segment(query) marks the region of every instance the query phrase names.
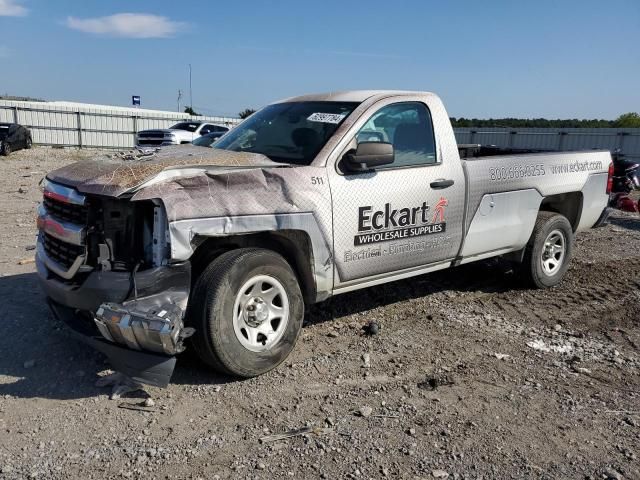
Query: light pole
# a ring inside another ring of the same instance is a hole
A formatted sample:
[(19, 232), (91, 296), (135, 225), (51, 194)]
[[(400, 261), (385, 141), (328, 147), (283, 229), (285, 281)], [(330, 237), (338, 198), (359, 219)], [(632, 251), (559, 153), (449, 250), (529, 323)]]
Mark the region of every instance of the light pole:
[(190, 63), (189, 65), (189, 88), (190, 104), (190, 108), (193, 110), (192, 88), (192, 67)]
[(178, 105), (178, 112), (181, 112), (180, 103), (182, 96), (182, 92), (179, 88), (178, 93), (177, 101)]

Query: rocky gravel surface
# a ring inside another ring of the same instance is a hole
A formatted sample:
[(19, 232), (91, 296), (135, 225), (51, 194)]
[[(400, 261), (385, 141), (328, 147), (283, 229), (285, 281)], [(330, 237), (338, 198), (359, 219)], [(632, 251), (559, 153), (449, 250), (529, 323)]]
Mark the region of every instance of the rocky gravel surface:
[(640, 479), (640, 219), (630, 214), (617, 213), (609, 226), (580, 234), (569, 274), (561, 286), (545, 291), (524, 289), (509, 265), (493, 260), (339, 296), (307, 310), (304, 332), (292, 356), (279, 369), (255, 379), (239, 381), (209, 372), (188, 351), (180, 357), (171, 385), (167, 389), (147, 388), (110, 401), (109, 388), (96, 386), (96, 381), (111, 373), (104, 357), (72, 339), (47, 310), (34, 273), (35, 209), (40, 197), (38, 182), (47, 171), (91, 155), (86, 151), (37, 148), (0, 159), (0, 323), (0, 479), (82, 479), (353, 478), (491, 479), (495, 478), (586, 479)]

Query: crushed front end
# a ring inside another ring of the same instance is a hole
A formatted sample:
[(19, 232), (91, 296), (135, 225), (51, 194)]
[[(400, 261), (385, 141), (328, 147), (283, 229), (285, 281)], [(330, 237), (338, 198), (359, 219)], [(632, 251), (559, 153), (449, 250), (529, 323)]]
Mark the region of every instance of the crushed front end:
[(140, 382), (163, 386), (168, 383), (175, 364), (174, 355), (182, 351), (184, 339), (194, 332), (183, 324), (191, 282), (191, 267), (189, 262), (172, 263), (169, 258), (168, 224), (162, 203), (155, 201), (132, 201), (128, 199), (84, 194), (71, 187), (43, 180), (43, 201), (38, 210), (38, 233), (36, 264), (39, 279), (55, 315), (66, 322), (86, 341), (109, 357), (115, 369)]

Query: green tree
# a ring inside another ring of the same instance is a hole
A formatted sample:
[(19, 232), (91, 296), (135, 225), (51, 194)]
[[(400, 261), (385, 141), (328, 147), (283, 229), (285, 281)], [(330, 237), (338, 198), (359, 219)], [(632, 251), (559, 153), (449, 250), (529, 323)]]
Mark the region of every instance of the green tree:
[(189, 114), (193, 116), (197, 116), (201, 115), (199, 114), (193, 110), (194, 109), (190, 106), (186, 106), (188, 107), (185, 107), (184, 112), (185, 113)]
[(255, 113), (256, 110), (254, 109), (248, 108), (242, 111), (238, 114), (241, 119), (244, 119)]
[(620, 115), (614, 122), (616, 127), (623, 128), (640, 128), (640, 115), (636, 112), (630, 112)]

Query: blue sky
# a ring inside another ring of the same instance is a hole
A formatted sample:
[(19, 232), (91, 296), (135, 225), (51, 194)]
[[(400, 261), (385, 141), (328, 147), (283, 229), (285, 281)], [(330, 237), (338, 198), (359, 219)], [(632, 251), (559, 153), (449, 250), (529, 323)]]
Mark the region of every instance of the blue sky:
[(141, 95), (143, 107), (176, 110), (177, 89), (183, 89), (188, 103), (188, 63), (193, 65), (193, 105), (200, 113), (233, 115), (247, 107), (257, 108), (279, 98), (320, 91), (377, 88), (427, 90), (440, 94), (452, 116), (480, 117), (614, 118), (625, 111), (640, 111), (640, 0), (580, 1), (432, 1), (424, 0), (366, 1), (330, 0), (314, 1), (211, 1), (189, 2), (154, 0), (0, 0), (0, 92), (16, 95), (128, 106), (132, 94)]

